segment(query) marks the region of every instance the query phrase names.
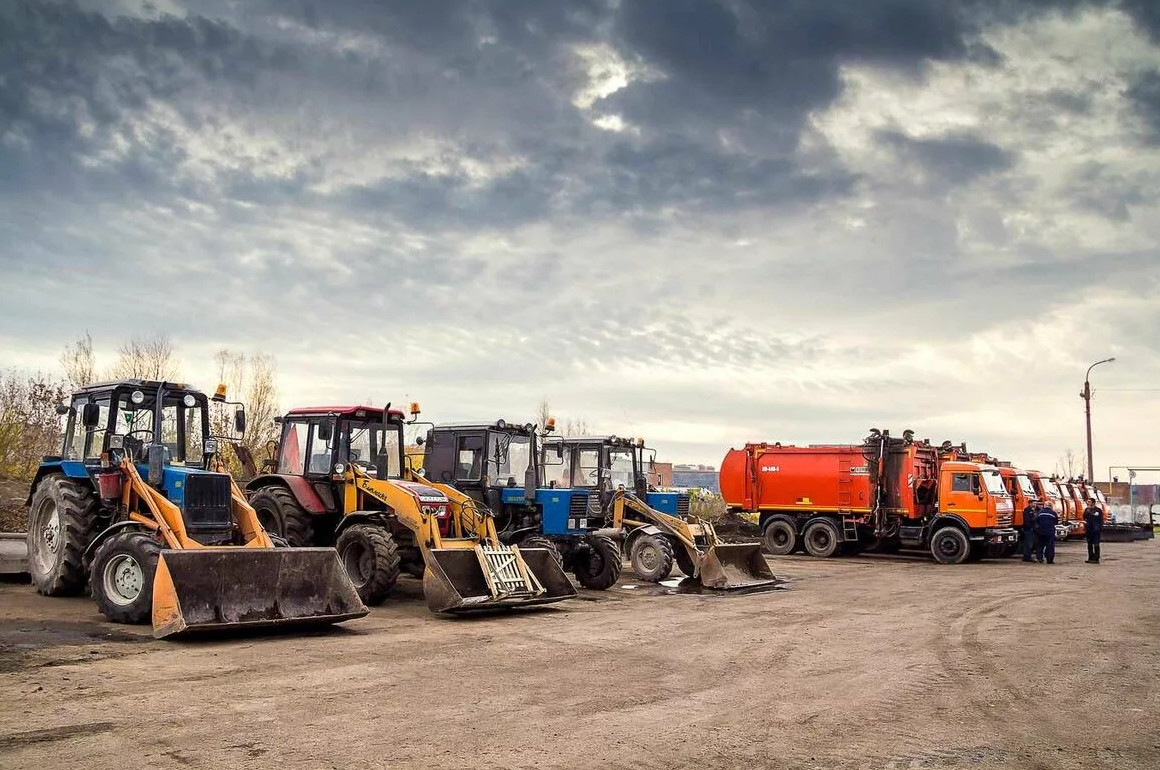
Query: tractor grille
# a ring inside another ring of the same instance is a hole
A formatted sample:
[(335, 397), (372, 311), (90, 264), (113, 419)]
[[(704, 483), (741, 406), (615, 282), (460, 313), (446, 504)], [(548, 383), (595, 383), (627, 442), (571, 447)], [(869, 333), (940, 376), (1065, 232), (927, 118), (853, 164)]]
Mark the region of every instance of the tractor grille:
[(575, 493), (571, 496), (569, 508), (569, 518), (580, 518), (589, 516), (588, 507), (588, 503), (590, 495), (587, 493)]
[(194, 540), (205, 543), (221, 542), (231, 537), (233, 528), (230, 476), (218, 473), (198, 473), (188, 475), (185, 481), (185, 487), (183, 517), (187, 531)]
[(679, 494), (677, 500), (677, 516), (682, 519), (688, 519), (691, 509), (691, 497), (687, 494)]

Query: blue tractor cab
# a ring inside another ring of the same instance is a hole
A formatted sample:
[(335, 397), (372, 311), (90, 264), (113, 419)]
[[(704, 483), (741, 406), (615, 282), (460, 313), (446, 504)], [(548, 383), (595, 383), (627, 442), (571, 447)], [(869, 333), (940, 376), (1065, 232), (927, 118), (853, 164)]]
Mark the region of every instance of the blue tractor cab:
[(552, 549), (565, 569), (573, 572), (582, 587), (604, 590), (616, 584), (622, 567), (619, 546), (604, 530), (606, 519), (599, 497), (586, 488), (566, 486), (544, 478), (547, 471), (559, 465), (562, 452), (549, 451), (546, 457), (539, 432), (534, 424), (517, 425), (501, 419), (490, 423), (467, 423), (432, 425), (421, 442), (424, 446), (424, 471), (428, 480), (452, 485), (493, 511), (500, 539), (505, 543)]

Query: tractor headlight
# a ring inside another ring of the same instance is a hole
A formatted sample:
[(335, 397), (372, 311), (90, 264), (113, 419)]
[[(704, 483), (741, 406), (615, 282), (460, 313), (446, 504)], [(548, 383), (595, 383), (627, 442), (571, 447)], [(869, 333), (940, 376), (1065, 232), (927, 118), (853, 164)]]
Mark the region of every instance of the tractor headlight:
[(342, 463), (336, 463), (334, 467), (334, 473), (340, 475), (344, 473), (346, 469), (345, 465)]
[(196, 400), (192, 394), (186, 394), (183, 399), (183, 403), (185, 407), (191, 408), (195, 406)]
[(507, 425), (506, 421), (504, 419), (500, 419), (495, 423), (495, 427), (499, 430), (503, 430), (506, 429)]
[(109, 449), (124, 449), (124, 435), (115, 435), (109, 436)]
[(139, 390), (136, 390), (131, 393), (130, 398), (131, 402), (135, 405), (140, 405), (144, 402), (145, 398), (143, 392)]
[(207, 455), (217, 453), (219, 449), (217, 439), (209, 438), (204, 443), (204, 453)]

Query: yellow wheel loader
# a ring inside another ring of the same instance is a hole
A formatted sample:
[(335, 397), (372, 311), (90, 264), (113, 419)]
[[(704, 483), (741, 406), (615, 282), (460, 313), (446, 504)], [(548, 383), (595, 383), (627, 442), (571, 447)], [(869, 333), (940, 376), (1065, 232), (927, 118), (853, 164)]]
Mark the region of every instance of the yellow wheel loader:
[(631, 492), (619, 487), (613, 492), (610, 507), (612, 530), (628, 534), (630, 561), (637, 575), (668, 573), (668, 568), (658, 570), (658, 566), (675, 559), (682, 572), (709, 588), (729, 590), (773, 585), (776, 580), (762, 554), (760, 543), (726, 544), (717, 535), (711, 523), (691, 516), (689, 521), (657, 511)]
[[(29, 562), (33, 584), (46, 595), (74, 593), (84, 588), (85, 578), (102, 613), (115, 622), (136, 623), (152, 620), (155, 637), (162, 638), (185, 633), (280, 625), (316, 626), (332, 624), (368, 614), (332, 549), (293, 549), (276, 546), (217, 457), (218, 441), (210, 436), (207, 396), (182, 384), (127, 379), (80, 389), (60, 414), (68, 416), (62, 455), (44, 458), (30, 491)], [(244, 430), (244, 413), (239, 409), (235, 417), (238, 430)], [(224, 403), (224, 388), (213, 399)]]
[(257, 476), (247, 484), (248, 497), (264, 526), (297, 546), (333, 544), (364, 603), (382, 603), (403, 571), (422, 579), (428, 608), (435, 613), (457, 613), (555, 602), (575, 596), (577, 591), (549, 550), (505, 545), (499, 540), (489, 511), (449, 485), (434, 483), (406, 469), (403, 448), (403, 412), (364, 406), (297, 408), (281, 419), (283, 429), (277, 452), (276, 472)]

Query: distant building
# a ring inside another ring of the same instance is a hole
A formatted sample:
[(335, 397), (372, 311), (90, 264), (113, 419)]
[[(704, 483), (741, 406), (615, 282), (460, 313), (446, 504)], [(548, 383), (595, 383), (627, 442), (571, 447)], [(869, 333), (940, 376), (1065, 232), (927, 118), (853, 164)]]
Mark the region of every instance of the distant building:
[(718, 474), (714, 465), (677, 464), (672, 466), (672, 486), (678, 488), (702, 488), (720, 494)]
[(648, 473), (650, 486), (661, 488), (673, 487), (673, 464), (669, 463), (655, 462)]

